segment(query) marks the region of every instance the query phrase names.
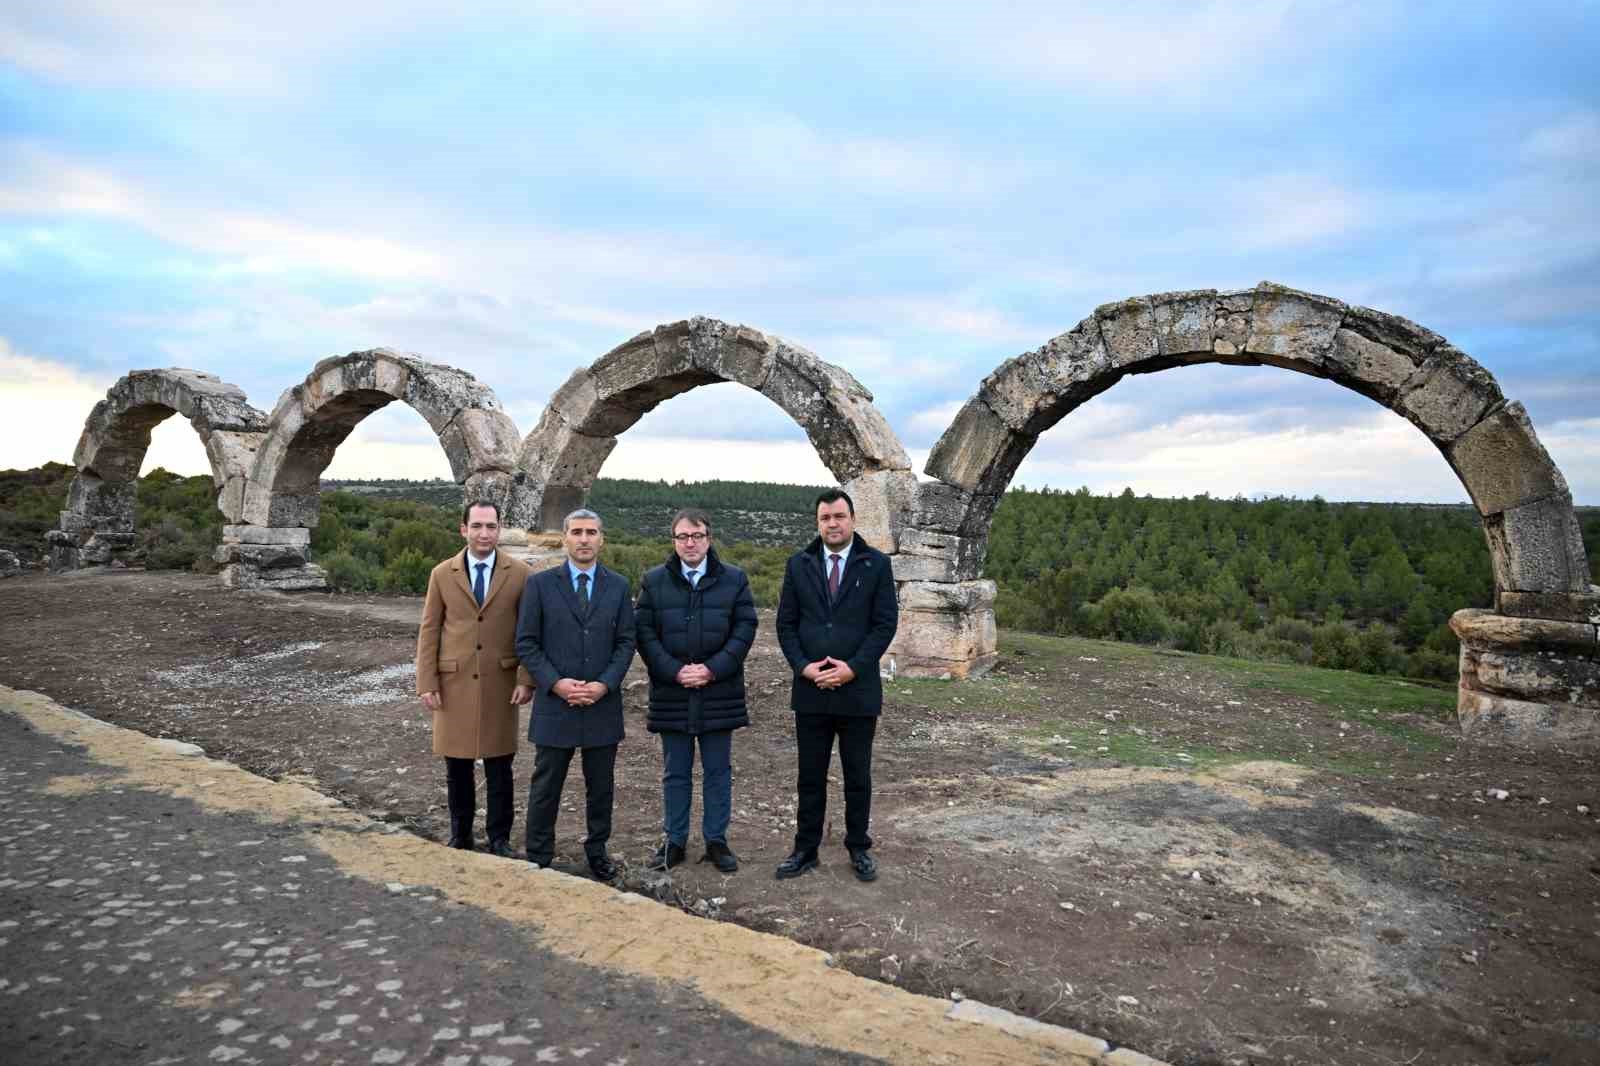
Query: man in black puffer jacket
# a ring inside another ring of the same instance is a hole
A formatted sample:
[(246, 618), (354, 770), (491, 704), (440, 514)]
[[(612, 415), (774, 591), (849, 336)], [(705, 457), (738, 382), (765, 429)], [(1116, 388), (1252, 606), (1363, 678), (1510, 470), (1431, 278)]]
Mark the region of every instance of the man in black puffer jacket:
[(687, 508), (674, 515), (671, 527), (675, 554), (664, 564), (645, 572), (635, 615), (638, 649), (651, 677), (647, 729), (661, 735), (664, 761), (663, 798), (665, 840), (654, 856), (652, 868), (665, 870), (684, 861), (688, 834), (695, 744), (699, 743), (704, 780), (702, 832), (707, 847), (701, 861), (711, 861), (723, 874), (736, 872), (739, 863), (726, 842), (731, 812), (731, 742), (733, 730), (748, 725), (743, 666), (757, 631), (757, 615), (748, 580), (742, 569), (721, 562), (712, 546), (710, 517), (702, 511)]

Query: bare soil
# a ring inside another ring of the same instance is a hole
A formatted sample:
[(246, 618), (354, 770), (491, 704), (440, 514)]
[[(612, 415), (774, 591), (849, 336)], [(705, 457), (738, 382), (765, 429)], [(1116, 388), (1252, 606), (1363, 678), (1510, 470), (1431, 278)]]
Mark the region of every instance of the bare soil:
[[(852, 879), (841, 844), (842, 808), (836, 782), (822, 869), (794, 882), (771, 877), (793, 840), (794, 748), (786, 672), (767, 618), (747, 668), (754, 725), (736, 735), (733, 846), (744, 865), (728, 878), (693, 862), (662, 878), (643, 869), (659, 838), (659, 747), (644, 727), (644, 680), (636, 662), (626, 695), (629, 736), (621, 748), (613, 855), (627, 863), (626, 883), (692, 911), (820, 946), (853, 971), (934, 995), (963, 995), (1092, 1033), (1176, 1063), (1592, 1063), (1600, 1059), (1600, 772), (1594, 749), (1530, 752), (1462, 741), (1453, 723), (1411, 703), (1405, 686), (1340, 688), (1343, 675), (1257, 671), (1223, 660), (1085, 641), (1002, 634), (1002, 663), (981, 682), (894, 681), (876, 741), (874, 832), (883, 877), (867, 886)], [(308, 783), (353, 807), (437, 840), (445, 835), (444, 782), (425, 711), (411, 693), (417, 599), (232, 593), (197, 575), (112, 571), (0, 581), (0, 681), (151, 735), (183, 739), (258, 773)], [(559, 829), (557, 864), (581, 873), (581, 773), (573, 769)], [(521, 796), (533, 760), (517, 763)]]

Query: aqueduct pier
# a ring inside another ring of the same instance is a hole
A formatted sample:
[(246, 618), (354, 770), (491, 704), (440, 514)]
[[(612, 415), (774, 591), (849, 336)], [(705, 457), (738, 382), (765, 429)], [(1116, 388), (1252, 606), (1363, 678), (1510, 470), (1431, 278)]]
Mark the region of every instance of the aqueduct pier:
[(249, 405), (240, 389), (196, 370), (136, 370), (119, 380), (89, 415), (74, 456), (76, 473), (58, 529), (49, 534), (54, 569), (106, 564), (133, 550), (135, 481), (154, 426), (176, 412), (188, 419), (204, 443), (225, 524), (217, 556), (227, 586), (292, 591), (326, 588), (323, 572), (309, 558), (310, 531), (318, 522), (320, 478), (340, 444), (366, 415), (396, 400), (408, 404), (431, 425), (466, 496), (502, 502), (507, 550), (528, 544), (529, 534), (559, 530), (560, 517), (582, 502), (619, 436), (662, 401), (701, 385), (736, 381), (769, 397), (802, 427), (833, 476), (855, 499), (861, 535), (893, 557), (903, 614), (893, 651), (900, 670), (913, 675), (963, 677), (986, 670), (995, 660), (994, 583), (981, 578), (990, 519), (1007, 485), (1039, 436), (1087, 400), (1129, 376), (1202, 363), (1273, 366), (1328, 379), (1397, 411), (1433, 442), (1460, 479), (1481, 516), (1494, 569), (1495, 608), (1458, 610), (1450, 623), (1462, 641), (1458, 717), (1467, 733), (1533, 743), (1600, 737), (1600, 587), (1593, 586), (1568, 485), (1537, 438), (1523, 405), (1506, 399), (1490, 373), (1439, 335), (1400, 317), (1265, 282), (1251, 290), (1167, 292), (1108, 304), (1043, 346), (1006, 361), (986, 377), (940, 438), (921, 478), (870, 394), (848, 371), (782, 339), (712, 319), (693, 318), (643, 332), (570, 376), (524, 438), (489, 387), (464, 371), (383, 348), (323, 360), (266, 414)]

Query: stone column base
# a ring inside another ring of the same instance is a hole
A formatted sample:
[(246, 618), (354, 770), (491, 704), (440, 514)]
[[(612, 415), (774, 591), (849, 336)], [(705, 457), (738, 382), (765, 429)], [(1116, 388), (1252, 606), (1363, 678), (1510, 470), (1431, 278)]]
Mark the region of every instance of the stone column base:
[(1535, 746), (1574, 740), (1600, 741), (1600, 627), (1595, 622), (1519, 617), (1478, 609), (1458, 611), (1449, 622), (1461, 641), (1458, 717), (1465, 735), (1504, 740)]
[(223, 528), (223, 540), (214, 553), (214, 559), (222, 565), (221, 578), (224, 587), (239, 589), (266, 589), (280, 591), (327, 591), (329, 587), (324, 569), (310, 562), (310, 530), (302, 527), (266, 527), (243, 525), (228, 525)]
[(913, 677), (963, 678), (981, 676), (997, 661), (997, 635), (993, 607), (997, 586), (990, 580), (954, 582), (906, 581), (898, 583), (900, 614), (897, 635), (882, 663), (886, 671), (892, 659), (897, 674)]

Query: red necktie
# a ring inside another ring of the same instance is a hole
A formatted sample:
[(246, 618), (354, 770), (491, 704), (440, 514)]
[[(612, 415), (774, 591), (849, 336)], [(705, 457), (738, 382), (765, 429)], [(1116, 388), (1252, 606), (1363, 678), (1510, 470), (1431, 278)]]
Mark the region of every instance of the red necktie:
[(841, 557), (837, 554), (831, 554), (832, 567), (828, 580), (830, 599), (836, 599), (841, 581), (840, 562)]

